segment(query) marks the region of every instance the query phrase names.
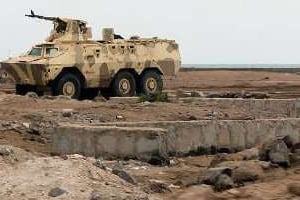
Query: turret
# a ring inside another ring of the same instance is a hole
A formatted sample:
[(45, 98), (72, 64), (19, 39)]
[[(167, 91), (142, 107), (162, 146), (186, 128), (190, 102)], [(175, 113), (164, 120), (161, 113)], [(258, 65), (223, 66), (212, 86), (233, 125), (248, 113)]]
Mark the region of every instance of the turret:
[(37, 15), (36, 15), (32, 10), (30, 15), (24, 15), (28, 17), (41, 19), (53, 22), (54, 26), (53, 31), (52, 29), (50, 36), (45, 40), (48, 42), (59, 42), (68, 41), (68, 42), (72, 41), (76, 42), (77, 41), (84, 41), (88, 40), (92, 38), (92, 31), (90, 27), (87, 27), (87, 22), (81, 20), (65, 18), (55, 17), (48, 17)]

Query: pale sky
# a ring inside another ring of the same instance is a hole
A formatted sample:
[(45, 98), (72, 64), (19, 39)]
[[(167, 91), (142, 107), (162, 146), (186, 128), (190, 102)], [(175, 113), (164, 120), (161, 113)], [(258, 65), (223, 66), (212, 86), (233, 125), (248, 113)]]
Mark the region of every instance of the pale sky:
[(1, 32), (0, 59), (4, 59), (10, 56), (15, 56), (24, 52), (36, 43), (42, 42), (49, 34), (52, 24), (48, 22), (27, 18), (23, 16), (32, 9), (38, 14), (52, 16), (67, 16), (87, 20), (92, 27), (95, 39), (100, 39), (102, 27), (114, 27), (117, 33), (125, 36), (138, 35), (145, 37), (151, 37), (156, 36), (176, 40), (180, 45), (183, 63), (188, 64), (300, 64), (300, 0), (178, 0), (84, 0), (11, 0), (2, 2), (0, 16)]

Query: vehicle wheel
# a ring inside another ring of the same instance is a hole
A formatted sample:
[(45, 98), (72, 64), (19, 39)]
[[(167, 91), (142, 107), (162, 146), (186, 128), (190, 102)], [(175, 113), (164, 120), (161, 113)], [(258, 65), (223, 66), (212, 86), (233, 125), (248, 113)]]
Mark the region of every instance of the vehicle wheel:
[(61, 95), (68, 96), (75, 99), (79, 99), (81, 95), (82, 87), (82, 85), (80, 79), (75, 75), (70, 73), (66, 73), (68, 74), (65, 74), (57, 80), (56, 84), (54, 84), (53, 89), (53, 94), (57, 96), (57, 95)]
[(136, 81), (134, 76), (132, 73), (125, 71), (117, 74), (114, 80), (112, 87), (113, 92), (114, 96), (125, 97), (127, 97), (134, 96), (136, 92)]
[(15, 88), (16, 90), (16, 94), (19, 95), (27, 95), (25, 94), (29, 91), (27, 86), (25, 85), (21, 85), (17, 84)]
[(146, 95), (159, 93), (162, 92), (163, 86), (163, 81), (160, 74), (159, 74), (155, 71), (146, 71), (141, 77), (139, 84), (139, 89), (142, 94), (146, 94)]

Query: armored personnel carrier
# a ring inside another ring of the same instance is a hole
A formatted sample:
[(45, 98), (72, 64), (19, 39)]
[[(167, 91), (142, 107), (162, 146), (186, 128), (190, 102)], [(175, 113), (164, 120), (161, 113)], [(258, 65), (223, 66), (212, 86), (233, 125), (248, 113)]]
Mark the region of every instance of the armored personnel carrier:
[(119, 96), (123, 97), (132, 96), (138, 93), (151, 94), (160, 92), (163, 88), (163, 80), (174, 77), (181, 66), (180, 54), (178, 44), (172, 40), (153, 38), (141, 38), (136, 36), (126, 39), (119, 35), (115, 34), (113, 29), (109, 28), (104, 28), (102, 32), (103, 36), (102, 40), (92, 40), (92, 31), (85, 21), (74, 19), (55, 17), (46, 17), (37, 15), (32, 10), (28, 17), (51, 21), (55, 25), (50, 35), (45, 42), (34, 46), (24, 55), (1, 62), (1, 67), (5, 72), (2, 76), (9, 76), (13, 78), (16, 84), (16, 94), (25, 95), (29, 91), (34, 91), (41, 94), (49, 88), (53, 95), (65, 95), (74, 98), (80, 98), (85, 91), (94, 93), (102, 89), (108, 89), (115, 96)]

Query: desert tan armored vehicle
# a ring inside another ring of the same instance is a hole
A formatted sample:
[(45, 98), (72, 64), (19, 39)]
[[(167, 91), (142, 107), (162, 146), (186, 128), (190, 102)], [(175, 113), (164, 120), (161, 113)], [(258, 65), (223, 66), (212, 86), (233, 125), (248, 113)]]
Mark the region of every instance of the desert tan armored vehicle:
[(143, 93), (148, 94), (160, 92), (163, 87), (163, 80), (175, 76), (181, 66), (178, 44), (174, 41), (154, 38), (142, 38), (135, 36), (127, 39), (115, 34), (113, 29), (109, 28), (102, 29), (103, 39), (98, 41), (92, 39), (92, 33), (90, 28), (85, 21), (80, 20), (55, 17), (47, 17), (36, 15), (32, 10), (30, 15), (25, 15), (28, 17), (42, 19), (54, 22), (54, 28), (49, 36), (44, 43), (36, 45), (24, 55), (1, 62), (1, 66), (5, 72), (4, 76), (12, 76), (16, 83), (16, 94), (24, 94), (29, 91), (35, 91), (41, 93), (50, 88), (53, 95), (66, 95), (75, 98), (80, 98), (85, 91), (96, 92), (100, 89), (109, 89), (114, 96), (132, 96), (138, 93)]

